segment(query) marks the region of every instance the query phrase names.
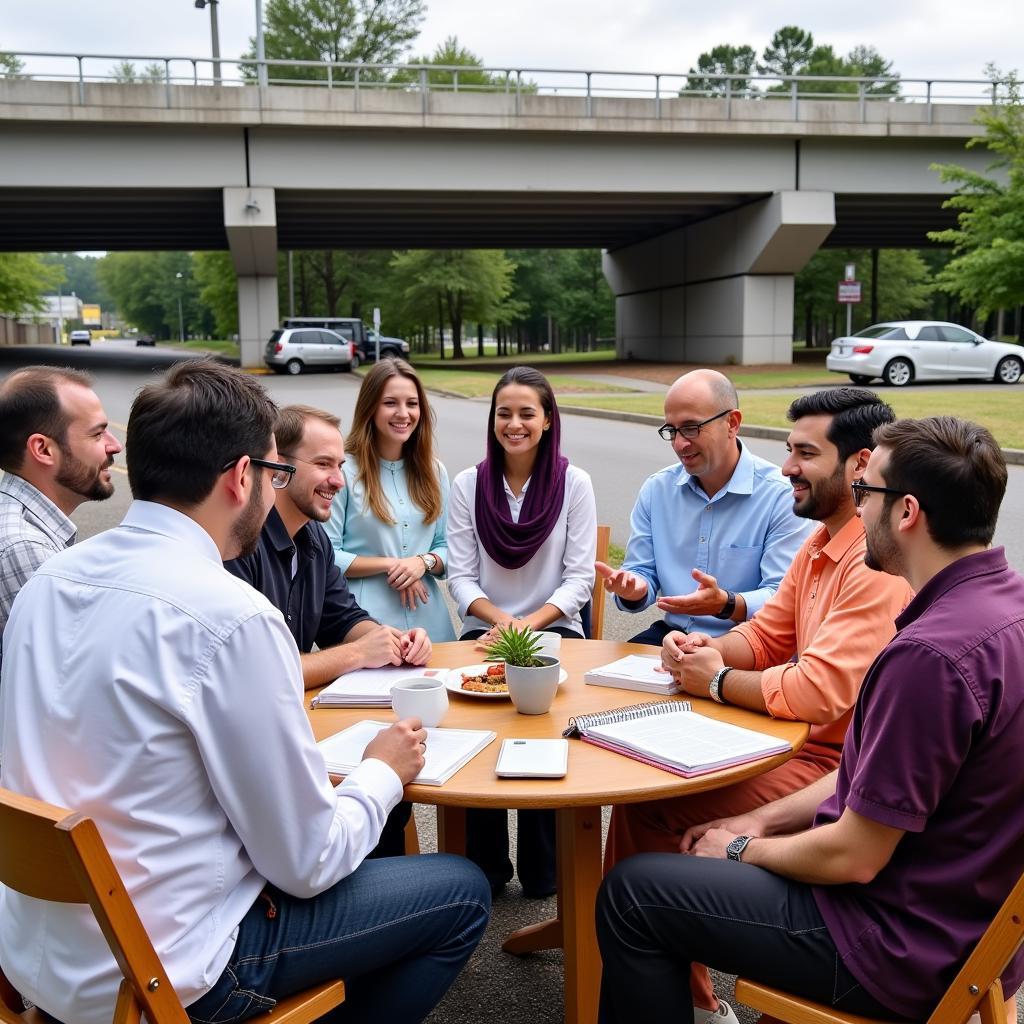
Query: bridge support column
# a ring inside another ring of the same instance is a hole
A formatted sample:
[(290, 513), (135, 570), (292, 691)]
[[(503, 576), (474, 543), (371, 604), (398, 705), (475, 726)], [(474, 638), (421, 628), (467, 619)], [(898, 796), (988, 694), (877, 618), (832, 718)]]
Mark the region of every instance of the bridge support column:
[(616, 297), (617, 352), (619, 357), (707, 364), (791, 363), (792, 359), (794, 274), (804, 266), (836, 224), (833, 193), (790, 191), (774, 193), (770, 197), (675, 231), (604, 254), (604, 272)]
[(272, 188), (225, 187), (223, 191), (225, 228), (237, 278), (241, 367), (248, 368), (263, 366), (262, 351), (272, 332), (280, 325), (279, 314), (277, 267), (277, 232), (275, 194)]

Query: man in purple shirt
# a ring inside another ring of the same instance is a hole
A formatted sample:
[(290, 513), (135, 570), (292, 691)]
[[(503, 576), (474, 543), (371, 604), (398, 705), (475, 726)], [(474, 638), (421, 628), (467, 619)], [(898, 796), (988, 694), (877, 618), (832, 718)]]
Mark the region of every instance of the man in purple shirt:
[[(790, 796), (740, 816), (710, 822), (687, 831), (676, 854), (643, 854), (623, 862), (608, 876), (598, 902), (597, 926), (604, 963), (600, 1020), (604, 1023), (663, 1021), (666, 1008), (690, 1006), (689, 967), (694, 958), (859, 1015), (925, 1020), (1024, 870), (1024, 779), (1010, 767), (1024, 760), (1024, 578), (1009, 569), (1002, 549), (989, 549), (1007, 479), (1003, 456), (988, 430), (948, 416), (882, 425), (864, 478), (852, 488), (867, 533), (867, 565), (907, 579), (918, 595), (897, 620), (897, 635), (876, 659), (865, 677), (837, 772)], [(1018, 953), (1003, 975), (1004, 991), (1011, 997), (1024, 979), (1024, 953)]]

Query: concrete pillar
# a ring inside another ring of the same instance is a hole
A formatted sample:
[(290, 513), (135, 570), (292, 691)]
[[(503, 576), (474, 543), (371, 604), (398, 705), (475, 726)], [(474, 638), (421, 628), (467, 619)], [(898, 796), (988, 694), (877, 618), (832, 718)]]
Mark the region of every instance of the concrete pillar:
[(262, 353), (272, 331), (280, 326), (277, 273), (277, 235), (275, 194), (272, 188), (225, 187), (223, 193), (225, 227), (238, 283), (239, 330), (241, 366), (249, 368), (263, 366)]
[(617, 354), (621, 357), (709, 364), (791, 363), (792, 352), (794, 274), (804, 266), (835, 225), (834, 194), (826, 192), (785, 191), (690, 226), (603, 254), (604, 273), (616, 297)]

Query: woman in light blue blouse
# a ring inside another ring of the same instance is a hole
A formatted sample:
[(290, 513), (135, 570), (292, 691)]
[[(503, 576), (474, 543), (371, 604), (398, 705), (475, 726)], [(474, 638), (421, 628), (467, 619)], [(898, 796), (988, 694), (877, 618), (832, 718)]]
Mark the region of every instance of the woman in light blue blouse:
[(449, 484), (447, 471), (434, 455), (432, 414), (424, 390), (413, 368), (401, 359), (383, 359), (369, 370), (362, 382), (349, 435), (345, 438), (344, 488), (336, 495), (326, 528), (334, 546), (335, 558), (360, 606), (379, 621), (403, 630), (418, 626), (425, 628), (433, 643), (455, 640), (453, 626), (437, 580), (445, 574), (448, 552), (445, 538)]

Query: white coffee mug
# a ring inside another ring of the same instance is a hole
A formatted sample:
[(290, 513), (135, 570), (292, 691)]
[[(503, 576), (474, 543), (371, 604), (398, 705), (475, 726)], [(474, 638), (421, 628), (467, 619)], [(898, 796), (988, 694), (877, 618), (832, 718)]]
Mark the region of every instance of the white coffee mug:
[(448, 711), (449, 703), (447, 691), (442, 680), (424, 676), (405, 679), (391, 687), (392, 707), (398, 719), (414, 717), (420, 719), (424, 727), (431, 728), (438, 727)]
[(562, 637), (559, 633), (551, 631), (538, 631), (535, 635), (540, 645), (540, 653), (557, 657), (560, 647)]

